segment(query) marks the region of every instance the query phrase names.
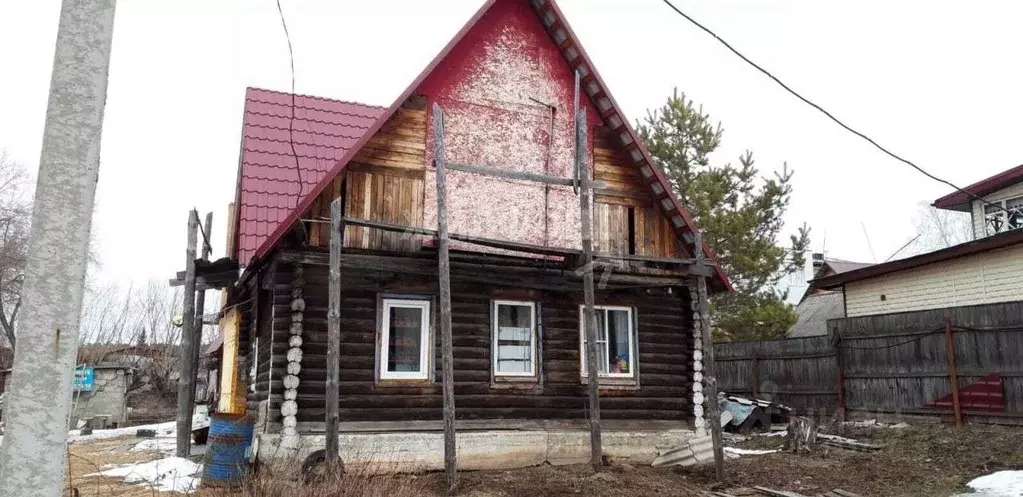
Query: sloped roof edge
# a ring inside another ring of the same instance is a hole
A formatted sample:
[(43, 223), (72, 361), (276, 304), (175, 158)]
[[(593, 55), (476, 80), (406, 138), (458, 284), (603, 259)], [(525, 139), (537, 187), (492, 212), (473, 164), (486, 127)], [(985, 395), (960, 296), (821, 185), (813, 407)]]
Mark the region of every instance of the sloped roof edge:
[[(672, 190), (666, 176), (654, 160), (637, 133), (629, 123), (601, 77), (566, 20), (555, 0), (529, 0), (545, 27), (562, 26), (567, 33), (567, 39), (560, 44), (570, 42), (578, 51), (581, 62), (574, 67), (584, 69), (583, 88), (585, 89), (591, 76), (598, 88), (595, 92), (585, 91), (592, 100), (596, 94), (610, 101), (610, 109), (602, 110), (603, 116), (615, 115), (620, 123), (613, 130), (625, 145), (634, 146), (640, 156), (637, 165), (641, 162), (647, 170), (641, 170), (644, 177), (648, 177), (660, 185), (661, 195), (658, 203), (669, 217), (686, 250), (693, 254), (694, 234), (698, 231), (698, 227), (690, 214)], [(394, 114), (496, 2), (509, 0), (487, 0), (418, 76), (395, 100), (392, 104), (313, 189), (309, 191), (287, 218), (279, 224), (272, 234), (266, 238), (258, 250), (250, 266), (267, 256), (305, 211), (311, 207), (313, 202), (345, 168), (366, 143)], [(733, 290), (730, 280), (719, 265), (715, 264), (716, 283), (711, 286), (727, 291)], [(701, 252), (713, 262), (715, 257), (705, 240)], [(545, 17), (548, 12), (554, 16), (553, 20)], [(593, 102), (600, 111), (599, 102)], [(550, 6), (549, 10), (544, 11), (544, 6)], [(556, 31), (551, 29), (552, 36)]]

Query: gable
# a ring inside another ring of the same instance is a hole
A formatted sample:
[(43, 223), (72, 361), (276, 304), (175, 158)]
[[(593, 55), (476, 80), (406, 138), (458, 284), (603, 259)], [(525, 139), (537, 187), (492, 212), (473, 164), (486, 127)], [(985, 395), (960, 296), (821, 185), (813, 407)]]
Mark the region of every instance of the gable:
[[(571, 177), (571, 113), (576, 70), (582, 77), (582, 104), (587, 108), (595, 179), (605, 179), (609, 188), (597, 192), (595, 211), (603, 214), (595, 226), (608, 232), (596, 242), (612, 251), (631, 244), (644, 251), (650, 239), (664, 255), (687, 257), (693, 253), (695, 224), (668, 187), (668, 183), (611, 97), (554, 2), (539, 0), (491, 0), (486, 3), (421, 75), (366, 132), (300, 204), (256, 253), (263, 257), (322, 195), (331, 196), (334, 179), (342, 175), (362, 148), (413, 97), (421, 96), (442, 106), (446, 114), (446, 153), (451, 161)], [(578, 247), (578, 197), (563, 189), (452, 172), (449, 181), (452, 232), (560, 247)], [(423, 185), (435, 185), (431, 164), (432, 136), (427, 115)], [(423, 224), (428, 227), (436, 223), (434, 188), (424, 187)], [(731, 287), (719, 268), (716, 288)], [(714, 256), (705, 245), (701, 249), (711, 260)], [(629, 240), (623, 240), (622, 232), (633, 233)]]

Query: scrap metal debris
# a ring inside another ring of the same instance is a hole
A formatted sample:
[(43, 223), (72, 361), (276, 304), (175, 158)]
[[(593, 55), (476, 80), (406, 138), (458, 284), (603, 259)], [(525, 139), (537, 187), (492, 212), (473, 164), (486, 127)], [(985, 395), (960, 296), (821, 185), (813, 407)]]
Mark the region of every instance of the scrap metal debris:
[(653, 467), (672, 466), (679, 466), (688, 467), (700, 465), (712, 462), (714, 458), (713, 451), (713, 442), (710, 436), (693, 438), (686, 443), (662, 452), (659, 455), (651, 464)]
[(769, 431), (774, 423), (787, 423), (791, 408), (784, 405), (761, 399), (753, 399), (725, 393), (719, 393), (719, 403), (722, 413), (730, 413), (732, 420), (724, 427), (746, 434), (756, 429)]

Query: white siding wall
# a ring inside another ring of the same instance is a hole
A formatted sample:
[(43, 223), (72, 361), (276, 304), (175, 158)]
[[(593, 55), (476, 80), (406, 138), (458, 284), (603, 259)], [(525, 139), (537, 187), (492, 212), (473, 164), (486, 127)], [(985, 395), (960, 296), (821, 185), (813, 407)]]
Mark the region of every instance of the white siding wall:
[[(983, 202), (976, 200), (972, 204), (974, 231), (975, 239), (979, 239), (987, 236), (985, 231)], [(1020, 196), (1023, 196), (1023, 183), (1016, 184), (983, 197), (987, 202), (992, 202)]]
[[(1023, 300), (1023, 245), (1011, 247), (928, 265), (875, 278), (850, 283), (846, 285), (846, 315), (850, 317), (970, 305)], [(885, 301), (880, 300), (881, 295), (885, 295)]]

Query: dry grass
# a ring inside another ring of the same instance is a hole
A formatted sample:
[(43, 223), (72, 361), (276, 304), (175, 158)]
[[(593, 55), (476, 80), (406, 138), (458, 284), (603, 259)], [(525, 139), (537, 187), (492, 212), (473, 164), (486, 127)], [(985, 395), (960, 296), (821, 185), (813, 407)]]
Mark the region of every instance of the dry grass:
[(69, 458), (71, 478), (71, 485), (79, 490), (80, 497), (151, 497), (157, 493), (153, 489), (135, 484), (125, 484), (120, 478), (96, 476), (85, 476), (103, 470), (107, 466), (130, 464), (154, 460), (161, 457), (159, 453), (129, 452), (131, 445), (139, 440), (132, 437), (125, 437), (78, 444), (72, 444), (69, 448)]
[(399, 467), (395, 465), (351, 468), (346, 471), (335, 471), (323, 470), (319, 477), (309, 482), (302, 482), (299, 478), (301, 461), (288, 461), (269, 466), (263, 466), (256, 472), (248, 476), (239, 488), (202, 488), (196, 497), (342, 497), (415, 497), (434, 494), (432, 487), (433, 479), (420, 473), (411, 472), (409, 467)]

